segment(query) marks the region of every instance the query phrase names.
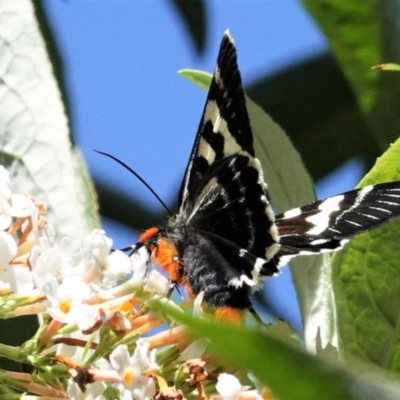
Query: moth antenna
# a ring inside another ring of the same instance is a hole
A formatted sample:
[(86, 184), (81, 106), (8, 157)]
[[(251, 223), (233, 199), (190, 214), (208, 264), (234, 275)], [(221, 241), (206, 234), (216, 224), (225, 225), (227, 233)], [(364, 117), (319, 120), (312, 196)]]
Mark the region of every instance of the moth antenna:
[(155, 197), (160, 203), (168, 213), (171, 217), (173, 215), (169, 208), (167, 206), (164, 202), (153, 189), (141, 176), (126, 164), (117, 158), (110, 154), (96, 150), (93, 150), (96, 152), (100, 154), (108, 157), (112, 159), (122, 166), (135, 176)]

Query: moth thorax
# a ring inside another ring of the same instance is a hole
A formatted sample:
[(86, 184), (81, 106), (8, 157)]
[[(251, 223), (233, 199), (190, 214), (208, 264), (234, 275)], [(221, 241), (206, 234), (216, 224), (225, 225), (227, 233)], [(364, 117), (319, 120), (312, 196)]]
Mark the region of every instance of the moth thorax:
[(167, 232), (168, 234), (172, 234), (177, 231), (184, 233), (187, 229), (187, 225), (185, 221), (185, 219), (181, 214), (177, 214), (175, 215), (169, 219), (168, 224)]
[(188, 227), (186, 223), (185, 219), (181, 214), (177, 214), (170, 219), (168, 223), (167, 231), (166, 231), (168, 239), (175, 244), (181, 256), (184, 248), (191, 243), (190, 235), (188, 231)]

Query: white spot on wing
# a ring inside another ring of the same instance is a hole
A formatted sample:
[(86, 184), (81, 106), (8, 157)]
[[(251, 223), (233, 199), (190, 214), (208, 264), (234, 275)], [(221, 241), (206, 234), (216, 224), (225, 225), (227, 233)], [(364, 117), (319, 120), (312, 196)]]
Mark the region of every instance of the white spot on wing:
[(217, 187), (219, 187), (218, 183), (216, 178), (215, 177), (211, 179), (210, 179), (205, 186), (201, 192), (197, 197), (196, 202), (190, 215), (188, 216), (187, 221), (190, 221), (193, 216), (198, 212), (199, 208), (204, 207), (206, 207), (214, 201), (214, 196), (209, 195), (210, 192), (215, 191)]
[(243, 283), (251, 287), (256, 285), (258, 283), (251, 279), (246, 275), (243, 274), (239, 277), (241, 278), (235, 278), (231, 279), (228, 283), (229, 286), (233, 286), (236, 288), (242, 287), (243, 285)]
[(392, 211), (391, 211), (387, 209), (377, 207), (369, 206), (370, 209), (373, 209), (383, 212), (390, 214), (392, 214)]
[(223, 136), (224, 140), (224, 149), (223, 151), (225, 156), (235, 154), (241, 151), (242, 149), (239, 145), (236, 140), (229, 131), (226, 121), (222, 118), (219, 110), (216, 101), (209, 101), (206, 106), (204, 117), (205, 122), (210, 121), (213, 127), (213, 132), (219, 133)]
[(382, 200), (376, 200), (377, 203), (386, 204), (395, 206), (399, 206), (399, 204), (395, 202), (386, 201)]
[(215, 81), (219, 87), (222, 92), (224, 90), (223, 83), (222, 79), (221, 79), (219, 66), (217, 65), (215, 68), (214, 73), (214, 77)]
[(317, 246), (329, 242), (329, 239), (318, 239), (311, 241), (309, 244), (313, 246)]
[(266, 260), (271, 260), (279, 250), (280, 249), (280, 245), (277, 243), (275, 243), (271, 245), (266, 249)]
[(306, 218), (306, 221), (314, 225), (314, 227), (309, 230), (306, 234), (315, 235), (319, 235), (329, 227), (330, 217), (333, 212), (341, 210), (339, 204), (344, 199), (344, 195), (338, 195), (340, 196), (335, 196), (327, 199), (321, 203), (317, 208), (321, 211), (316, 214)]
[(259, 275), (263, 265), (263, 264), (267, 261), (261, 258), (257, 258), (255, 264), (254, 263), (253, 274), (254, 272), (258, 275)]
[(363, 225), (360, 224), (353, 221), (347, 220), (343, 220), (347, 223), (358, 227), (362, 227)]
[(282, 219), (286, 219), (296, 217), (300, 215), (301, 213), (301, 208), (296, 208), (285, 212), (283, 215)]
[(200, 137), (199, 145), (198, 150), (198, 155), (202, 156), (203, 157), (207, 160), (209, 165), (215, 161), (216, 154), (214, 150), (206, 140), (202, 137)]
[(249, 252), (245, 249), (240, 249), (239, 252), (239, 256), (242, 257), (243, 257)]
[(293, 255), (287, 255), (280, 257), (278, 267), (281, 267), (286, 265), (292, 258), (297, 256), (298, 255), (297, 253)]
[(235, 42), (230, 33), (229, 27), (224, 33), (224, 35), (226, 35), (231, 43), (232, 43), (234, 46)]
[(373, 215), (362, 213), (359, 214), (363, 216), (364, 216), (364, 217), (376, 220), (380, 220), (378, 219), (380, 218)]
[(357, 199), (360, 199), (360, 201), (370, 192), (374, 189), (374, 185), (369, 185), (359, 190), (359, 192), (357, 196)]
[(271, 235), (273, 240), (277, 243), (281, 242), (280, 241), (280, 237), (278, 228), (276, 224), (275, 223), (271, 226), (270, 231)]

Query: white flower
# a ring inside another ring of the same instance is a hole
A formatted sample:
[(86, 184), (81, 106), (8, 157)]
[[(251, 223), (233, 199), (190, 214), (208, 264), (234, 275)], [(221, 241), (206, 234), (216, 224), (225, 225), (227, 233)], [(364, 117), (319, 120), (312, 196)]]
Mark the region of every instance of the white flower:
[(111, 328), (114, 332), (126, 332), (126, 331), (131, 329), (133, 327), (132, 326), (129, 320), (124, 314), (124, 313), (118, 310), (117, 311), (113, 311), (108, 313), (108, 315), (106, 315), (105, 319), (107, 323)]
[(102, 319), (99, 309), (93, 306), (86, 304), (80, 304), (78, 311), (75, 316), (75, 320), (79, 329), (83, 331), (88, 331), (94, 328), (98, 322)]
[(9, 290), (16, 294), (21, 295), (27, 295), (34, 287), (33, 281), (33, 277), (31, 271), (25, 266), (16, 264), (18, 265), (8, 265), (3, 271), (0, 275), (0, 284), (1, 290)]
[(86, 236), (83, 243), (83, 250), (84, 256), (89, 258), (93, 256), (100, 260), (107, 258), (112, 245), (112, 239), (108, 238), (103, 230), (95, 229), (91, 233)]
[(13, 194), (11, 197), (11, 206), (10, 215), (13, 217), (20, 218), (25, 220), (21, 228), (24, 232), (26, 228), (28, 234), (26, 237), (26, 241), (30, 242), (30, 247), (38, 243), (40, 237), (44, 234), (44, 230), (39, 229), (39, 208), (30, 197), (20, 194)]
[(0, 185), (4, 184), (8, 185), (9, 181), (10, 181), (9, 172), (3, 165), (0, 165)]
[(19, 194), (13, 194), (11, 197), (11, 207), (10, 214), (15, 217), (25, 218), (31, 216), (33, 221), (37, 221), (38, 210), (31, 198), (25, 195)]
[(8, 185), (9, 181), (9, 172), (2, 166), (0, 166), (0, 230), (2, 231), (7, 229), (11, 225), (12, 219), (10, 214), (11, 208), (11, 197), (12, 193)]
[(49, 276), (47, 281), (43, 284), (42, 289), (50, 303), (48, 311), (55, 320), (65, 323), (77, 323), (83, 319), (82, 314), (87, 316), (88, 314), (87, 309), (88, 305), (82, 304), (89, 296), (91, 292), (88, 285), (78, 277), (73, 277), (66, 279), (60, 284), (53, 278)]
[(167, 278), (158, 271), (157, 270), (154, 270), (150, 271), (148, 279), (146, 280), (145, 289), (151, 291), (155, 291), (161, 295), (166, 296), (170, 288), (170, 284)]
[(47, 249), (40, 254), (39, 246), (34, 246), (31, 252), (29, 260), (32, 267), (32, 271), (36, 287), (42, 290), (43, 285), (44, 285), (50, 280), (61, 281), (62, 264), (62, 260), (60, 256), (56, 250), (52, 248)]
[(86, 390), (83, 394), (77, 383), (76, 383), (72, 377), (68, 380), (68, 384), (66, 393), (69, 400), (101, 400), (105, 397), (101, 395), (105, 390), (107, 386), (104, 382), (100, 382), (98, 381), (86, 386)]
[(241, 385), (238, 379), (234, 376), (230, 374), (225, 373), (221, 373), (218, 377), (218, 381), (216, 385), (217, 390), (223, 400), (238, 400), (240, 397), (241, 389)]
[(150, 256), (148, 251), (145, 247), (141, 247), (141, 248), (134, 252), (130, 258), (131, 258), (133, 266), (133, 275), (131, 281), (133, 284), (142, 285), (145, 280), (148, 268), (148, 264), (150, 259)]
[(5, 232), (0, 232), (0, 272), (3, 272), (8, 266), (12, 259), (16, 256), (17, 252), (17, 244), (12, 236)]
[(113, 368), (118, 372), (121, 379), (121, 383), (118, 387), (120, 391), (121, 398), (125, 400), (142, 400), (151, 399), (155, 393), (155, 384), (152, 378), (143, 375), (143, 372), (150, 369), (155, 369), (157, 366), (155, 362), (155, 355), (154, 351), (150, 351), (150, 344), (142, 339), (138, 339), (136, 343), (137, 346), (133, 355), (130, 356), (126, 345), (120, 345), (110, 354), (110, 361)]
[(119, 280), (123, 279), (126, 275), (130, 273), (132, 269), (132, 263), (129, 257), (121, 251), (118, 250), (113, 252), (104, 260), (103, 269), (103, 287), (108, 288), (115, 286)]
[[(57, 252), (62, 261), (63, 266), (68, 266), (66, 270), (62, 274), (66, 276), (80, 273), (80, 271), (75, 267), (81, 262), (82, 258), (81, 249), (81, 242), (67, 237), (63, 237), (60, 241), (56, 243), (53, 247)], [(75, 268), (69, 268), (73, 266)]]
[(13, 259), (17, 254), (17, 244), (12, 236), (5, 232), (0, 232), (0, 292), (6, 292), (11, 291), (17, 294), (25, 295), (26, 294), (33, 289), (33, 279), (31, 271), (25, 265), (10, 264)]
[(87, 268), (92, 270), (95, 276), (95, 280), (100, 281), (103, 287), (109, 288), (113, 286), (121, 279), (131, 272), (132, 268), (131, 262), (128, 256), (118, 250), (110, 254), (109, 254), (112, 244), (112, 240), (106, 236), (104, 231), (96, 229), (86, 236), (84, 240), (82, 250), (84, 263), (86, 264)]

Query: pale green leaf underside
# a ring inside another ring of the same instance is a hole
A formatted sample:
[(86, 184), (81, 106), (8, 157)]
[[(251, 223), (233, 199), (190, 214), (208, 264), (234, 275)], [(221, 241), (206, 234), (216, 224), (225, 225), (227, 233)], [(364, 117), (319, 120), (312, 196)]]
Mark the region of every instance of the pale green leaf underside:
[(65, 235), (76, 238), (80, 238), (99, 225), (96, 203), (92, 185), (89, 179), (85, 165), (71, 145), (67, 120), (60, 94), (47, 53), (46, 48), (37, 25), (32, 5), (28, 0), (19, 2), (2, 2), (0, 6), (1, 23), (0, 30), (0, 50), (2, 54), (0, 64), (0, 89), (2, 93), (0, 103), (0, 163), (10, 170), (14, 193), (28, 193), (48, 207), (47, 217), (54, 232), (60, 237)]
[[(339, 330), (344, 350), (361, 357), (390, 370), (400, 371), (399, 331), (400, 325), (400, 221), (395, 221), (382, 227), (356, 237), (345, 247), (343, 251), (334, 257), (334, 285), (338, 308)], [(400, 180), (400, 140), (397, 140), (385, 154), (378, 159), (375, 165), (360, 183), (359, 187), (380, 182)]]

